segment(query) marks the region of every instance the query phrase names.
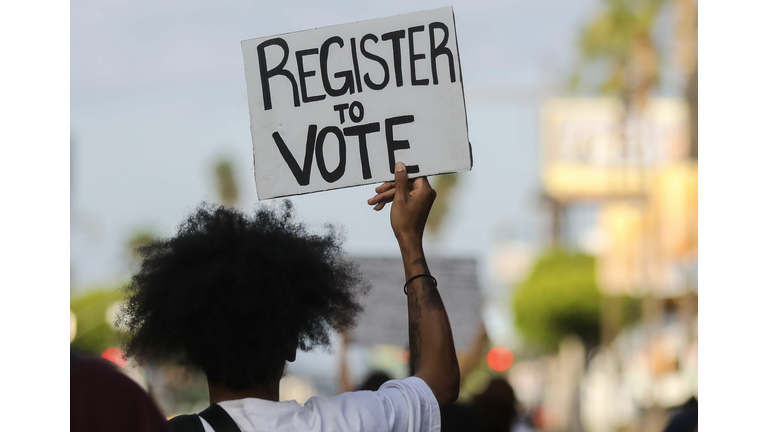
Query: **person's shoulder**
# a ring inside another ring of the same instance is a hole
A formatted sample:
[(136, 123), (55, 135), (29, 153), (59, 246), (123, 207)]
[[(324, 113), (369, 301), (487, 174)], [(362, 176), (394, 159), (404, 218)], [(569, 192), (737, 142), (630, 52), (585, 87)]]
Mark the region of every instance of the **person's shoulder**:
[(416, 376), (410, 376), (403, 379), (394, 379), (386, 381), (380, 388), (388, 387), (405, 386), (414, 386), (419, 387), (428, 386), (424, 380)]
[(332, 403), (340, 401), (355, 400), (364, 400), (371, 397), (375, 397), (384, 393), (388, 390), (398, 390), (403, 391), (405, 390), (432, 393), (427, 384), (420, 378), (412, 376), (404, 379), (393, 379), (385, 382), (376, 390), (359, 390), (341, 393), (335, 396), (328, 398), (320, 396), (311, 396), (304, 404), (305, 407), (311, 407), (319, 404)]
[(199, 417), (194, 414), (186, 414), (174, 417), (169, 420), (167, 424), (168, 426), (169, 432), (205, 432), (205, 429)]
[(330, 403), (339, 404), (362, 405), (379, 404), (384, 400), (388, 400), (390, 406), (396, 406), (401, 404), (410, 405), (424, 405), (430, 408), (438, 409), (439, 406), (431, 389), (421, 378), (414, 376), (403, 379), (393, 379), (385, 382), (376, 391), (364, 390), (343, 393), (327, 400), (310, 398), (309, 402), (316, 404)]
[(414, 376), (403, 379), (395, 379), (387, 381), (376, 390), (361, 390), (342, 393), (332, 397), (312, 396), (302, 405), (297, 405), (297, 410), (304, 408), (311, 412), (321, 410), (324, 406), (331, 405), (339, 406), (343, 409), (366, 405), (379, 405), (384, 398), (392, 401), (396, 399), (409, 400), (415, 403), (419, 400), (425, 401), (426, 403), (433, 402), (436, 407), (437, 405), (434, 395), (428, 385), (420, 378)]
[(392, 388), (392, 389), (407, 390), (421, 395), (434, 397), (432, 390), (424, 380), (416, 376), (411, 376), (404, 379), (396, 379), (390, 380), (381, 385), (379, 391)]
[(390, 431), (409, 431), (414, 423), (418, 425), (417, 430), (436, 432), (440, 430), (440, 419), (439, 406), (431, 390), (423, 380), (417, 377), (410, 377), (405, 379), (390, 380), (381, 385), (378, 390), (363, 390), (342, 393), (330, 398), (315, 396), (308, 399), (304, 404), (306, 419), (322, 422), (333, 422), (344, 421), (350, 430), (381, 430), (382, 425), (388, 425)]
[(78, 353), (72, 353), (71, 357), (70, 384), (70, 422), (72, 430), (107, 430), (116, 431), (127, 430), (166, 431), (166, 420), (150, 396), (115, 364), (95, 356)]
[(81, 385), (87, 390), (94, 390), (102, 388), (109, 388), (114, 392), (118, 392), (144, 396), (145, 392), (136, 382), (123, 372), (121, 371), (119, 366), (109, 361), (99, 357), (79, 353), (71, 356), (71, 362), (70, 381), (76, 386)]

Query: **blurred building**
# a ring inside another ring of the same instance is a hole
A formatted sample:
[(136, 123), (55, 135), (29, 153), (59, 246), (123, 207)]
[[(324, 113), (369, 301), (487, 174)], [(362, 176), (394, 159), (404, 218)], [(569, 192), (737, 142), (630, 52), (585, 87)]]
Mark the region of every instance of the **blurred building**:
[[(697, 393), (697, 354), (698, 172), (689, 124), (688, 105), (683, 99), (651, 99), (641, 108), (629, 113), (620, 99), (604, 98), (556, 99), (545, 104), (541, 113), (541, 153), (543, 193), (553, 212), (552, 236), (556, 245), (563, 236), (561, 217), (571, 206), (587, 202), (595, 204), (598, 210), (593, 252), (597, 254), (597, 277), (604, 296), (601, 346), (589, 354), (578, 401), (543, 402), (545, 413), (569, 413), (564, 404), (579, 405), (583, 427), (592, 431), (635, 430), (657, 430), (664, 421), (664, 410), (680, 405)], [(622, 330), (622, 311), (620, 299), (625, 296), (637, 297), (642, 303), (642, 316), (639, 326)], [(551, 430), (564, 430), (566, 423), (552, 425)]]
[(648, 190), (653, 170), (684, 161), (688, 155), (689, 137), (687, 106), (684, 101), (672, 98), (661, 98), (649, 100), (641, 115), (629, 115), (618, 98), (576, 98), (554, 99), (547, 102), (541, 110), (540, 151), (542, 166), (542, 182), (545, 194), (549, 197), (562, 203), (574, 203), (586, 201), (602, 201), (613, 199), (643, 198)]

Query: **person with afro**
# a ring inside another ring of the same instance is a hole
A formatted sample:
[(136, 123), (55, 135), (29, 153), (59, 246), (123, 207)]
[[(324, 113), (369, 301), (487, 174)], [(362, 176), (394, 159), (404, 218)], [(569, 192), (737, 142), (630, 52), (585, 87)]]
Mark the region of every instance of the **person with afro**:
[(127, 306), (119, 319), (127, 326), (126, 355), (142, 363), (150, 362), (180, 364), (202, 370), (207, 377), (211, 405), (199, 414), (177, 416), (169, 422), (171, 430), (207, 432), (252, 431), (335, 432), (438, 432), (440, 428), (440, 407), (455, 401), (459, 391), (459, 370), (449, 320), (434, 278), (430, 274), (421, 244), (424, 228), (436, 194), (425, 177), (409, 179), (403, 162), (396, 165), (395, 181), (382, 184), (368, 203), (378, 212), (391, 202), (390, 222), (402, 254), (405, 286), (390, 288), (406, 292), (411, 364), (414, 376), (384, 383), (377, 391), (347, 392), (331, 398), (311, 397), (303, 406), (293, 401), (279, 401), (279, 384), (288, 362), (295, 360), (297, 350), (330, 345), (330, 331), (350, 330), (361, 310), (360, 297), (369, 288), (354, 264), (344, 259), (340, 238), (332, 228), (324, 235), (313, 234), (295, 220), (290, 202), (279, 211), (262, 207), (251, 216), (231, 208), (202, 205), (182, 223), (175, 236), (150, 243), (142, 249), (142, 265), (129, 284)]

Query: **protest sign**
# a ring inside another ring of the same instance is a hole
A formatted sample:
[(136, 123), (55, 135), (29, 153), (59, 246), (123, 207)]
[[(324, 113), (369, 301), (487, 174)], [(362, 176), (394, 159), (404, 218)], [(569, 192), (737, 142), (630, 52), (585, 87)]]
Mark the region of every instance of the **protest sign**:
[(405, 162), (410, 177), (471, 170), (472, 158), (468, 137), (461, 70), (452, 7), (438, 9), (243, 41), (242, 45), (254, 151), (254, 169), (259, 200), (393, 180), (395, 162)]

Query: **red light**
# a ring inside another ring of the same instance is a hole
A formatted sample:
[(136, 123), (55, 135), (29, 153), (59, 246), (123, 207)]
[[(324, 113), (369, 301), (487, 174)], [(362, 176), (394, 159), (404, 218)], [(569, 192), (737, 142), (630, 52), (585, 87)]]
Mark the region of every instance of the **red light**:
[(101, 357), (114, 363), (121, 367), (125, 367), (126, 362), (123, 358), (123, 353), (120, 349), (116, 348), (107, 348), (101, 355)]
[(510, 368), (514, 360), (514, 355), (508, 348), (501, 346), (497, 346), (488, 351), (487, 360), (488, 364), (494, 371), (501, 372)]

